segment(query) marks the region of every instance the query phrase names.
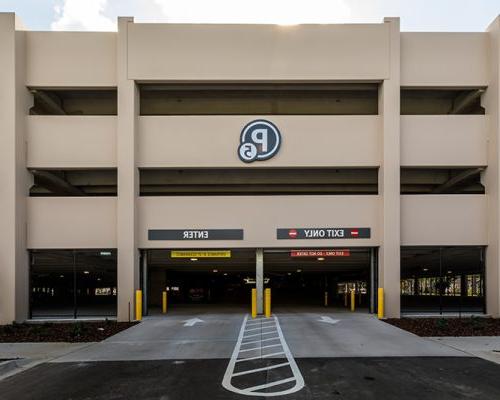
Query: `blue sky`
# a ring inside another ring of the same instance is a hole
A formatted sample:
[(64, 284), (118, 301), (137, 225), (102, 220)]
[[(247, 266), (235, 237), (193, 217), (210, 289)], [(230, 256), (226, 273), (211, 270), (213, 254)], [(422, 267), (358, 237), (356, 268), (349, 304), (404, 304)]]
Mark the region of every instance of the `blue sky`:
[(500, 0), (245, 0), (54, 0), (0, 0), (0, 12), (16, 12), (30, 30), (116, 30), (116, 16), (134, 16), (136, 21), (210, 23), (278, 23), (285, 24), (308, 23), (352, 23), (380, 22), (384, 16), (401, 16), (401, 28), (405, 31), (484, 31), (494, 18), (500, 14)]

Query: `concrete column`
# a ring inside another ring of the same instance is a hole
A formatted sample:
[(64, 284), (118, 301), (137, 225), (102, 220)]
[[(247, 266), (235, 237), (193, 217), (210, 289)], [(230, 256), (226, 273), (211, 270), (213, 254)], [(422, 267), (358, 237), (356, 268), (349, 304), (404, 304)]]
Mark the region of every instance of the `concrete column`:
[(139, 253), (137, 247), (137, 225), (136, 206), (139, 189), (139, 183), (138, 170), (136, 166), (136, 143), (138, 111), (138, 92), (134, 81), (128, 79), (127, 68), (128, 24), (133, 23), (133, 18), (126, 17), (118, 19), (117, 68), (118, 104), (117, 127), (117, 149), (118, 181), (117, 216), (118, 291), (118, 321), (128, 320), (129, 314), (133, 318), (135, 300), (134, 291), (139, 288)]
[(30, 175), (26, 167), (26, 150), (25, 121), (31, 104), (32, 98), (26, 87), (25, 32), (14, 13), (0, 13), (0, 172), (0, 219), (1, 223), (0, 236), (0, 324), (10, 323), (15, 320), (22, 321), (28, 317), (29, 299), (29, 265), (26, 234), (27, 230), (26, 201), (29, 194)]
[(369, 291), (370, 295), (369, 306), (370, 313), (372, 313), (376, 312), (375, 308), (377, 288), (376, 284), (375, 273), (375, 264), (376, 266), (375, 257), (375, 250), (374, 248), (370, 248), (370, 278)]
[(490, 52), (489, 85), (483, 97), (483, 104), (485, 108), (488, 122), (489, 137), (488, 154), (488, 166), (483, 176), (488, 204), (488, 246), (486, 250), (486, 312), (495, 317), (500, 317), (500, 276), (499, 272), (500, 258), (500, 216), (499, 212), (500, 200), (499, 192), (500, 182), (500, 166), (499, 162), (500, 150), (499, 136), (500, 132), (500, 17), (497, 17), (488, 28)]
[(399, 18), (387, 18), (383, 21), (390, 26), (390, 66), (389, 77), (382, 82), (379, 97), (379, 110), (382, 126), (382, 151), (381, 166), (379, 172), (379, 187), (382, 239), (379, 251), (379, 287), (383, 287), (385, 291), (385, 313), (387, 317), (400, 317), (400, 311), (400, 27)]
[(148, 287), (148, 267), (147, 252), (143, 250), (142, 259), (142, 279), (143, 301), (143, 314), (144, 316), (148, 315), (148, 298), (149, 294)]
[(257, 300), (257, 313), (262, 314), (264, 309), (263, 307), (263, 303), (264, 295), (263, 297), (264, 287), (264, 271), (263, 273), (264, 266), (263, 253), (263, 249), (256, 249), (256, 278)]

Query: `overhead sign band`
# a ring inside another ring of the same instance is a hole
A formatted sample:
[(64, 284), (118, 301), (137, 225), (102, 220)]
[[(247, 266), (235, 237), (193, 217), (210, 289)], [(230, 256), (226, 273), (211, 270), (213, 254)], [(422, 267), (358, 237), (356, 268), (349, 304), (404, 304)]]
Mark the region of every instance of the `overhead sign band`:
[(243, 240), (244, 234), (243, 229), (150, 229), (148, 232), (148, 240), (167, 240), (178, 241), (191, 240), (195, 241), (214, 240)]
[(217, 250), (197, 251), (185, 250), (187, 251), (173, 250), (171, 253), (171, 258), (231, 258), (231, 250)]
[(366, 239), (371, 237), (371, 228), (279, 228), (277, 231), (277, 239), (354, 239)]

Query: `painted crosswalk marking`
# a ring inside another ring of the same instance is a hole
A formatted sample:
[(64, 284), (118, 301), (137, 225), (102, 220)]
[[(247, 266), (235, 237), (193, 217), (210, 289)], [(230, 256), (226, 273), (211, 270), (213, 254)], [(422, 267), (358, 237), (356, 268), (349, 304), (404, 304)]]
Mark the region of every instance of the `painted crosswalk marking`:
[[(286, 395), (299, 391), (304, 387), (304, 380), (285, 340), (277, 317), (248, 320), (248, 314), (244, 319), (236, 345), (234, 349), (221, 385), (228, 390), (243, 395), (251, 396), (270, 397)], [(245, 381), (247, 377), (259, 378), (258, 373), (262, 373), (261, 383), (253, 379)], [(278, 371), (273, 374), (268, 374), (269, 371)]]

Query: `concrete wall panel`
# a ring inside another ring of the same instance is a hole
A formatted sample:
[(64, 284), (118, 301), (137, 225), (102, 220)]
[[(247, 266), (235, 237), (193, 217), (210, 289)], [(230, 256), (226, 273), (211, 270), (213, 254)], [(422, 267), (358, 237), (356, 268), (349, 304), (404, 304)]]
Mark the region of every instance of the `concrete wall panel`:
[(27, 68), (26, 85), (33, 87), (78, 87), (82, 86), (95, 87), (116, 87), (116, 33), (108, 32), (27, 32)]
[(403, 246), (434, 245), (487, 245), (487, 196), (483, 195), (407, 195), (401, 197), (401, 234)]
[(487, 117), (482, 115), (435, 115), (430, 116), (401, 116), (401, 166), (433, 166), (437, 167), (470, 166), (487, 166), (488, 131), (487, 122)]
[(278, 155), (265, 162), (257, 162), (247, 165), (240, 161), (237, 154), (241, 130), (249, 122), (259, 117), (256, 116), (144, 116), (139, 118), (139, 167), (295, 167), (308, 166), (312, 167), (327, 166), (357, 167), (378, 166), (380, 162), (380, 120), (378, 116), (274, 116), (266, 118), (275, 124), (281, 132), (282, 144)]
[(28, 249), (66, 249), (81, 248), (85, 249), (100, 248), (116, 248), (116, 198), (96, 197), (30, 197), (28, 201)]
[(294, 79), (321, 80), (359, 79), (378, 80), (388, 78), (389, 40), (389, 30), (385, 24), (341, 25), (300, 25), (292, 26), (243, 24), (239, 25), (192, 24), (143, 24), (128, 24), (129, 43), (128, 52), (129, 79), (148, 80), (286, 80)]
[[(139, 247), (144, 248), (179, 248), (282, 247), (349, 246), (375, 246), (379, 244), (378, 216), (379, 196), (241, 196), (214, 196), (205, 198), (195, 197), (140, 197), (138, 201), (139, 223)], [(276, 240), (276, 228), (307, 228), (310, 227), (372, 227), (371, 239), (329, 240)], [(191, 229), (189, 228), (226, 229), (244, 229), (244, 241), (148, 241), (147, 234), (149, 229)]]
[(28, 168), (109, 168), (116, 167), (116, 117), (99, 116), (27, 116), (28, 153)]
[(471, 86), (476, 87), (487, 86), (489, 81), (488, 72), (488, 61), (489, 57), (488, 44), (488, 33), (456, 33), (402, 32), (401, 37), (401, 86)]

